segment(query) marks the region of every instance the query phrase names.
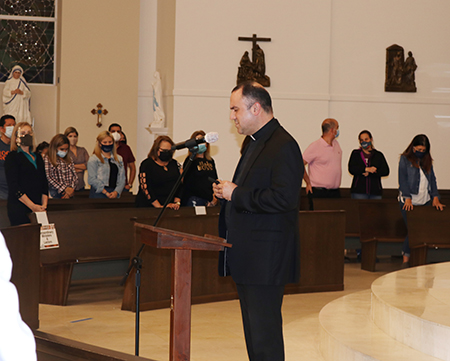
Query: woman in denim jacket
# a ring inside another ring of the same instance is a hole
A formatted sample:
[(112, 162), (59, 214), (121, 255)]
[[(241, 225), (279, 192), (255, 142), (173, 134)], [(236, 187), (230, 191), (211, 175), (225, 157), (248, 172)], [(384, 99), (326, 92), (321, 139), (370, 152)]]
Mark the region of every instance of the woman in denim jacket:
[[(433, 161), (430, 152), (430, 143), (428, 138), (425, 134), (421, 134), (414, 137), (412, 141), (401, 156), (399, 164), (399, 201), (404, 221), (407, 222), (406, 211), (412, 211), (414, 206), (431, 205), (437, 209), (442, 211), (445, 206), (439, 200), (439, 195), (437, 187), (436, 179), (432, 165)], [(409, 266), (410, 249), (408, 236), (406, 236), (403, 246), (403, 260), (402, 269)]]
[(125, 175), (122, 157), (116, 153), (116, 148), (111, 133), (107, 131), (103, 131), (98, 135), (96, 145), (94, 150), (94, 154), (90, 156), (87, 166), (88, 172), (88, 183), (91, 187), (90, 192), (90, 198), (119, 198), (122, 191), (125, 185)]

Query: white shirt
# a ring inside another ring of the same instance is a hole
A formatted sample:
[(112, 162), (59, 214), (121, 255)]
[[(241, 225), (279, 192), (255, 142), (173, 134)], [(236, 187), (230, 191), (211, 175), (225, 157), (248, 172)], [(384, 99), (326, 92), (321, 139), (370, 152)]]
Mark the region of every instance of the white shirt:
[(426, 204), (430, 199), (430, 196), (428, 191), (428, 187), (429, 183), (427, 178), (426, 177), (421, 167), (420, 169), (420, 173), (419, 190), (418, 194), (412, 194), (412, 204), (418, 206)]

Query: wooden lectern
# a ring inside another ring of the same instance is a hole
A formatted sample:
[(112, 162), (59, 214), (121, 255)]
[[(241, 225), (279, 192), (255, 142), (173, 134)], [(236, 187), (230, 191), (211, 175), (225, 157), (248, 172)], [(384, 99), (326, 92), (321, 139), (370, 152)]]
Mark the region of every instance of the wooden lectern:
[(217, 251), (223, 250), (226, 247), (232, 247), (224, 239), (214, 236), (207, 235), (203, 237), (175, 231), (152, 226), (136, 222), (135, 225), (137, 238), (143, 243), (149, 246), (162, 249), (173, 249), (172, 258), (171, 316), (170, 339), (170, 361), (186, 361), (190, 360), (190, 338), (191, 316), (191, 288), (192, 254), (192, 250)]

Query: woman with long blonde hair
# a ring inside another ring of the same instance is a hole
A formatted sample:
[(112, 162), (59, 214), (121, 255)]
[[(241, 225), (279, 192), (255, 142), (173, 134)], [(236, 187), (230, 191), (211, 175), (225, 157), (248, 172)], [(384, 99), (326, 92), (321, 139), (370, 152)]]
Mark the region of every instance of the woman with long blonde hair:
[(94, 150), (94, 154), (90, 156), (87, 167), (88, 169), (88, 183), (91, 187), (90, 192), (90, 198), (119, 198), (122, 191), (125, 185), (125, 175), (123, 162), (121, 156), (117, 154), (115, 144), (111, 133), (107, 131), (103, 131), (97, 136), (96, 143)]
[(30, 124), (26, 122), (20, 122), (15, 126), (11, 139), (11, 151), (8, 155), (5, 161), (5, 170), (8, 186), (8, 200), (7, 204), (8, 216), (12, 225), (17, 225), (29, 223), (28, 213), (34, 212), (45, 211), (48, 201), (48, 185), (43, 160), (41, 156), (33, 152), (34, 146), (34, 135), (33, 130)]

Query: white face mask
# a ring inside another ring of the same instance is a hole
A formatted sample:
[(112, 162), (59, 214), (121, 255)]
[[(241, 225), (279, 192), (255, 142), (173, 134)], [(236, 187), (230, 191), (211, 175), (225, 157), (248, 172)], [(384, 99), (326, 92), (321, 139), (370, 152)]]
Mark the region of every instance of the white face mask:
[(119, 142), (121, 137), (120, 133), (118, 132), (114, 132), (113, 131), (112, 136), (115, 142)]
[(12, 134), (13, 134), (14, 126), (6, 126), (5, 129), (5, 133), (4, 133), (6, 137), (11, 138)]
[(60, 158), (62, 158), (66, 157), (66, 156), (68, 152), (69, 151), (65, 151), (59, 150), (58, 149), (57, 154)]

